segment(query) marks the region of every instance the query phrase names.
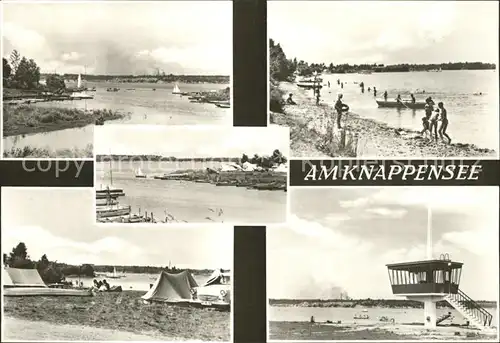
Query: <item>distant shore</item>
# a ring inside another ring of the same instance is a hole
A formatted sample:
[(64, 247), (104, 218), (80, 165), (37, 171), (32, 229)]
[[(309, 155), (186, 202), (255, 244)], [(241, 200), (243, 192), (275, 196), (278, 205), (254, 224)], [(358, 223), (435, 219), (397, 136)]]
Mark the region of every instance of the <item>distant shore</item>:
[[(230, 76), (226, 75), (93, 75), (87, 74), (82, 76), (82, 78), (89, 82), (98, 82), (121, 83), (173, 83), (202, 84), (202, 83), (211, 84), (230, 84)], [(66, 80), (76, 82), (78, 78), (78, 74), (65, 74), (61, 76)], [(46, 75), (42, 74), (42, 78)]]
[[(165, 341), (178, 340), (230, 341), (230, 313), (207, 308), (182, 307), (158, 303), (144, 304), (140, 297), (146, 292), (132, 291), (125, 291), (116, 293), (99, 293), (93, 297), (16, 297), (4, 298), (4, 314), (7, 319), (4, 326), (6, 336), (17, 340), (38, 339), (43, 338), (47, 339), (82, 340), (125, 340), (129, 339), (161, 340)], [(19, 331), (15, 329), (24, 328), (27, 330)], [(54, 328), (48, 331), (47, 327)]]
[(492, 332), (485, 333), (475, 329), (455, 326), (444, 326), (431, 330), (426, 328), (422, 325), (414, 324), (391, 324), (383, 323), (363, 325), (359, 324), (326, 323), (295, 322), (269, 321), (269, 338), (273, 340), (302, 340), (306, 341), (317, 340), (420, 340), (424, 341), (429, 340), (496, 340), (496, 333)]
[[(288, 82), (280, 82), (278, 88), (284, 94), (292, 93), (297, 105), (284, 105), (283, 113), (271, 112), (270, 117), (270, 123), (290, 127), (291, 147), (291, 153), (293, 157), (316, 157), (320, 158), (335, 157), (419, 158), (428, 157), (438, 158), (443, 157), (496, 157), (497, 153), (493, 149), (480, 148), (472, 144), (435, 142), (427, 138), (422, 137), (418, 131), (391, 127), (375, 120), (362, 117), (358, 114), (351, 112), (343, 115), (342, 124), (345, 132), (338, 132), (333, 123), (334, 111), (333, 106), (323, 103), (316, 105), (311, 93), (298, 88), (295, 84)], [(339, 136), (344, 134), (346, 144), (339, 148), (332, 142), (332, 136)]]
[[(306, 307), (339, 308), (370, 308), (374, 307), (381, 308), (423, 308), (423, 303), (418, 301), (405, 300), (401, 299), (362, 299), (350, 300), (332, 299), (328, 300), (316, 299), (269, 299), (269, 305), (279, 307)], [(497, 305), (495, 301), (476, 301), (480, 306), (488, 308), (496, 308)], [(452, 308), (447, 301), (441, 301), (436, 303), (438, 308)]]

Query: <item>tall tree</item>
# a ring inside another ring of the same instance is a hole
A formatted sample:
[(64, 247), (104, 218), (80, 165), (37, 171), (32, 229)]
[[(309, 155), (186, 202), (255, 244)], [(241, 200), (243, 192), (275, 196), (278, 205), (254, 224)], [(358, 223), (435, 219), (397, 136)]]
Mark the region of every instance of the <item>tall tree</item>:
[(27, 60), (24, 56), (19, 63), (15, 73), (15, 79), (19, 87), (26, 89), (34, 88), (38, 85), (40, 78), (40, 69), (34, 61), (33, 59)]
[(10, 60), (12, 68), (12, 72), (15, 74), (19, 65), (21, 58), (21, 57), (18, 51), (17, 50), (13, 50), (10, 56)]

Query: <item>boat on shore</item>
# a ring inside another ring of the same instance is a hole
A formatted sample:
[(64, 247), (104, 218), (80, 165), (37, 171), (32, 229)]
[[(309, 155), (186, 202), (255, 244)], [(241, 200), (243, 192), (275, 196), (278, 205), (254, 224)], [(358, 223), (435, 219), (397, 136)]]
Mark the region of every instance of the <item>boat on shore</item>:
[(102, 189), (96, 190), (96, 198), (99, 199), (104, 199), (108, 197), (108, 196), (112, 198), (116, 198), (120, 196), (125, 196), (123, 189), (117, 188), (107, 187), (106, 189)]
[(100, 206), (96, 207), (96, 213), (97, 219), (102, 218), (114, 217), (121, 216), (125, 216), (130, 214), (131, 212), (131, 206), (125, 206), (117, 204), (115, 205), (110, 205)]
[(394, 101), (388, 101), (376, 100), (376, 104), (377, 103), (379, 107), (392, 108), (399, 108), (420, 109), (424, 109), (426, 104), (425, 102), (417, 102), (413, 103), (410, 101), (400, 101), (402, 102)]

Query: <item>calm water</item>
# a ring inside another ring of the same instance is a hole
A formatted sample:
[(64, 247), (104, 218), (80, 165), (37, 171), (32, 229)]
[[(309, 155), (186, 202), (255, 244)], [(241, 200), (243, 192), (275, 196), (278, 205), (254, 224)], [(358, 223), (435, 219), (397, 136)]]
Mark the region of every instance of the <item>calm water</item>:
[[(186, 96), (172, 95), (173, 84), (156, 84), (92, 83), (88, 82), (85, 86), (91, 88), (96, 86), (96, 92), (87, 92), (94, 95), (94, 99), (58, 102), (36, 103), (32, 106), (89, 109), (109, 109), (123, 112), (129, 114), (124, 118), (112, 123), (142, 124), (175, 125), (209, 124), (214, 125), (232, 125), (232, 109), (219, 108), (212, 104), (191, 103)], [(3, 139), (4, 150), (16, 147), (32, 146), (52, 150), (69, 149), (74, 148), (83, 149), (89, 144), (93, 144), (93, 124), (82, 128), (78, 128), (62, 130), (45, 133), (40, 133), (7, 137)], [(181, 91), (204, 91), (222, 89), (229, 86), (222, 84), (178, 84)], [(118, 92), (106, 92), (109, 87), (121, 88)]]
[[(152, 179), (153, 175), (162, 175), (167, 172), (183, 169), (203, 169), (208, 167), (215, 168), (219, 166), (220, 162), (149, 162), (145, 163), (137, 162), (121, 162), (119, 166), (116, 161), (112, 169), (113, 187), (122, 188), (126, 195), (119, 198), (120, 204), (131, 206), (134, 213), (147, 211), (159, 219), (163, 219), (166, 211), (177, 219), (189, 222), (204, 222), (223, 221), (227, 223), (271, 223), (282, 222), (286, 221), (286, 192), (280, 191), (250, 190), (243, 187), (223, 187), (210, 184), (184, 181), (164, 180)], [(96, 188), (104, 187), (110, 183), (109, 162), (96, 163)], [(149, 177), (145, 179), (135, 178), (135, 171), (139, 168)], [(223, 214), (219, 218), (211, 210), (223, 209)]]
[[(148, 291), (150, 287), (149, 285), (154, 283), (159, 274), (144, 274), (124, 273), (125, 277), (118, 279), (106, 278), (106, 276), (96, 276), (95, 279), (100, 280), (106, 279), (111, 286), (121, 285), (123, 290), (131, 290)], [(67, 277), (66, 279), (73, 282), (77, 280), (83, 283), (84, 287), (92, 287), (94, 278), (85, 278), (71, 277)], [(205, 283), (209, 279), (209, 275), (206, 276), (202, 275), (193, 275), (193, 276), (199, 286)]]
[[(377, 99), (383, 100), (383, 93), (386, 89), (388, 93), (388, 100), (394, 100), (399, 93), (403, 99), (408, 99), (411, 92), (425, 90), (425, 94), (415, 94), (417, 101), (423, 101), (430, 95), (437, 104), (441, 100), (448, 111), (449, 124), (447, 132), (454, 142), (471, 143), (483, 148), (490, 148), (498, 150), (499, 121), (498, 96), (498, 73), (492, 70), (474, 71), (463, 70), (463, 71), (421, 72), (399, 73), (349, 74), (327, 74), (323, 76), (324, 83), (330, 81), (331, 87), (323, 87), (321, 94), (322, 100), (331, 103), (335, 101), (338, 92), (342, 92), (344, 96), (344, 102), (349, 105), (351, 111), (364, 117), (375, 119), (388, 124), (392, 127), (398, 127), (415, 130), (421, 130), (421, 119), (424, 115), (424, 110), (418, 110), (387, 108), (378, 108), (372, 92), (368, 92), (367, 88), (377, 87)], [(362, 94), (359, 85), (353, 82), (364, 82), (366, 92)], [(344, 89), (337, 85), (337, 79), (344, 83)], [(482, 96), (472, 95), (479, 92), (483, 92)]]
[[(355, 323), (371, 324), (379, 322), (380, 316), (386, 316), (390, 318), (394, 318), (395, 323), (406, 323), (423, 322), (424, 318), (423, 309), (417, 309), (367, 308), (368, 312), (362, 312), (362, 308), (331, 308), (309, 307), (291, 307), (269, 306), (268, 311), (268, 317), (270, 321), (309, 321), (311, 316), (314, 316), (316, 322), (323, 322), (327, 320), (336, 321), (340, 320), (344, 323)], [(454, 318), (451, 322), (459, 324), (463, 324), (465, 320), (460, 313), (453, 309), (443, 309), (437, 308), (438, 317), (451, 311)], [(492, 325), (496, 326), (497, 320), (497, 308), (487, 308), (487, 311), (493, 315)], [(371, 319), (352, 319), (357, 314), (368, 314)], [(450, 324), (450, 321), (445, 322)]]

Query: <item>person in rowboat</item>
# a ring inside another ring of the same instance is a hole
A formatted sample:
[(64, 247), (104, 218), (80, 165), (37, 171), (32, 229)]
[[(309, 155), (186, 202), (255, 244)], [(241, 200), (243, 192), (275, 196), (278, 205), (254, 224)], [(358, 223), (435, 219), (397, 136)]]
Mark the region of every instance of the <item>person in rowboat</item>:
[(388, 94), (386, 90), (383, 95), (384, 97), (384, 101), (387, 102)]
[(377, 90), (376, 87), (373, 87), (373, 92), (375, 98), (377, 94)]
[(444, 107), (443, 101), (438, 103), (438, 107), (440, 110), (440, 115), (438, 120), (439, 122), (439, 127), (438, 131), (441, 139), (443, 139), (443, 135), (448, 139), (448, 143), (451, 143), (451, 139), (450, 137), (446, 132), (448, 125), (447, 111)]
[(410, 93), (411, 99), (412, 104), (415, 104), (416, 103), (416, 99), (413, 93), (411, 95)]
[(401, 99), (401, 95), (399, 93), (396, 99), (395, 98), (396, 102), (401, 103), (402, 103)]

